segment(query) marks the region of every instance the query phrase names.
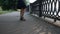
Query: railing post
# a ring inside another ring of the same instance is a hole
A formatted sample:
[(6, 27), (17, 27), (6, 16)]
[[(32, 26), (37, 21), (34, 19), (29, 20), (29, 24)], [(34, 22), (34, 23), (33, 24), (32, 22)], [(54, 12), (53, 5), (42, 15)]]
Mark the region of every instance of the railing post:
[(42, 7), (42, 0), (40, 1), (38, 0), (39, 6), (39, 17), (42, 17), (42, 12), (41, 7), (42, 9), (41, 5)]

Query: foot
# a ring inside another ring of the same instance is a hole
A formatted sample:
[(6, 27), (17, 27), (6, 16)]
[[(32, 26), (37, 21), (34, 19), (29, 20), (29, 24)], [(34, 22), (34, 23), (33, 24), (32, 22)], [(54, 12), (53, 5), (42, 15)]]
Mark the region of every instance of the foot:
[(25, 19), (24, 18), (20, 18), (21, 21), (25, 21)]

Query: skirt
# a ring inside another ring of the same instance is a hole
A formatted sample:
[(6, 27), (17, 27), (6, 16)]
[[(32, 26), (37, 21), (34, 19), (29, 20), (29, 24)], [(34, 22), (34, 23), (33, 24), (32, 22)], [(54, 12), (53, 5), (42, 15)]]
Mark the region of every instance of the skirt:
[(25, 9), (26, 8), (26, 4), (23, 2), (25, 1), (19, 0), (17, 4), (17, 9), (21, 9), (21, 8)]

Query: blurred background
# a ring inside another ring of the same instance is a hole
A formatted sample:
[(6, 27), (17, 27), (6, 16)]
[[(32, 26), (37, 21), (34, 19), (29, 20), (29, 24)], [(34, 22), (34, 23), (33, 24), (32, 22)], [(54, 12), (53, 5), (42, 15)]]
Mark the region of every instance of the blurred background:
[[(0, 14), (8, 12), (14, 11), (18, 10), (17, 9), (16, 5), (17, 7), (17, 1), (19, 0), (0, 0)], [(30, 9), (29, 8), (30, 3), (32, 3), (36, 1), (37, 0), (25, 0), (26, 5), (28, 8), (26, 9)]]

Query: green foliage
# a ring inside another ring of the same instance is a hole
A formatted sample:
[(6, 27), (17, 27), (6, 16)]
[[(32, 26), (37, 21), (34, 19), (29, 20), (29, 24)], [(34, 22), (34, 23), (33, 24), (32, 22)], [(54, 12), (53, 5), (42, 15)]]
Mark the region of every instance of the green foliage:
[(1, 6), (3, 10), (7, 10), (11, 9), (15, 10), (16, 9), (17, 1), (18, 0), (0, 0), (0, 6)]
[[(0, 0), (0, 6), (1, 6), (3, 10), (10, 10), (8, 9), (16, 10), (17, 9), (17, 5), (18, 1), (17, 3), (18, 0)], [(25, 1), (26, 5), (28, 5), (28, 1), (27, 0)]]

